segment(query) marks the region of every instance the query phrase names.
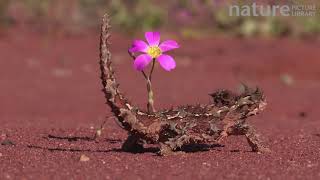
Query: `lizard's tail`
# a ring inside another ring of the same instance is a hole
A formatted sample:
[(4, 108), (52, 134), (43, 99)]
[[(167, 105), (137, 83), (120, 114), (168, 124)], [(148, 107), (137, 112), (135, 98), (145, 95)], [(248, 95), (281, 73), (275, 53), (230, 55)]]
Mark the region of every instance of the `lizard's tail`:
[(140, 133), (144, 131), (145, 127), (140, 123), (136, 117), (135, 109), (121, 93), (118, 88), (118, 84), (116, 80), (114, 71), (112, 67), (111, 57), (111, 53), (109, 50), (109, 46), (110, 44), (109, 39), (111, 35), (110, 32), (110, 20), (109, 15), (105, 14), (102, 20), (100, 42), (100, 63), (101, 77), (103, 88), (102, 90), (104, 93), (107, 103), (111, 108), (112, 113), (114, 114), (118, 121), (120, 126), (129, 131), (135, 131), (136, 133)]

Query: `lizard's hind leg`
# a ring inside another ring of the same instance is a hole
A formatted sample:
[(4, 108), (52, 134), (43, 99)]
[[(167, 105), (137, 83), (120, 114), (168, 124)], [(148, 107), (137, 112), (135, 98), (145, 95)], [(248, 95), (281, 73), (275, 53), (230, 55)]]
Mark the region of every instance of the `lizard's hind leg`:
[(237, 125), (233, 131), (232, 130), (231, 135), (245, 135), (248, 142), (248, 143), (252, 149), (253, 152), (270, 152), (270, 149), (262, 145), (261, 141), (259, 138), (259, 136), (255, 131), (253, 127), (247, 124), (240, 124), (242, 125)]
[(170, 155), (185, 154), (185, 153), (182, 149), (183, 146), (185, 145), (196, 144), (197, 140), (197, 138), (190, 136), (186, 135), (182, 135), (171, 139), (170, 140), (163, 143), (161, 141), (160, 146), (159, 156), (160, 155)]
[(128, 152), (142, 152), (144, 148), (143, 147), (143, 141), (138, 137), (134, 135), (130, 134), (129, 135), (125, 141), (122, 146), (122, 150)]

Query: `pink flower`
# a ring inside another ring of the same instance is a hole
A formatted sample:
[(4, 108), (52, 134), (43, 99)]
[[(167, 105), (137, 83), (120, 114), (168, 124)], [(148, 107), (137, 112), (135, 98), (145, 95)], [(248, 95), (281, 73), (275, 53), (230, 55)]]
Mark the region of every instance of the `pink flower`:
[(174, 49), (179, 48), (179, 46), (177, 42), (173, 40), (167, 40), (161, 43), (160, 42), (160, 33), (158, 32), (146, 32), (145, 35), (146, 41), (147, 39), (148, 44), (145, 42), (141, 40), (135, 40), (129, 50), (129, 52), (133, 53), (136, 52), (141, 52), (146, 54), (144, 54), (138, 55), (134, 61), (134, 68), (139, 71), (141, 71), (154, 59), (155, 59), (160, 63), (161, 67), (165, 69), (166, 71), (170, 71), (176, 67), (176, 63), (172, 57), (163, 53)]

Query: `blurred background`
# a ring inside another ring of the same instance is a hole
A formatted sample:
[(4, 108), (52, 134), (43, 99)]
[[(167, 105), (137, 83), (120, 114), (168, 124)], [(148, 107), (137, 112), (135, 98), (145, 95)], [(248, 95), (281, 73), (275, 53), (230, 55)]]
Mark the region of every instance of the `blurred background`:
[[(67, 1), (61, 0), (1, 0), (0, 5), (0, 27), (2, 34), (11, 27), (22, 26), (26, 28), (30, 28), (35, 31), (49, 33), (66, 33), (77, 34), (92, 29), (96, 30), (99, 23), (98, 19), (107, 11), (112, 15), (113, 19), (114, 28), (127, 35), (134, 33), (152, 29), (160, 29), (177, 33), (184, 37), (195, 38), (209, 36), (219, 36), (222, 34), (237, 36), (254, 37), (258, 36), (269, 37), (275, 37), (292, 36), (297, 37), (318, 36), (320, 29), (319, 21), (320, 21), (319, 9), (315, 16), (302, 16), (250, 17), (243, 17), (229, 16), (229, 5), (235, 5), (248, 4), (256, 1), (248, 0), (237, 1), (231, 0), (175, 0), (177, 1), (161, 0), (71, 0)], [(279, 4), (292, 5), (319, 5), (319, 1), (313, 0), (304, 1), (302, 0), (287, 0), (275, 3), (274, 1), (267, 0), (263, 0), (258, 3), (273, 5)]]
[[(206, 103), (210, 100), (207, 94), (217, 89), (226, 88), (237, 90), (242, 88), (241, 83), (262, 87), (268, 96), (270, 101), (269, 116), (276, 115), (285, 119), (295, 118), (306, 115), (314, 109), (313, 103), (320, 101), (316, 94), (320, 91), (319, 50), (320, 19), (319, 10), (319, 0), (301, 1), (281, 1), (282, 5), (308, 4), (317, 5), (316, 16), (235, 17), (228, 14), (230, 5), (251, 3), (256, 1), (209, 0), (91, 0), (0, 0), (0, 121), (3, 126), (59, 127), (94, 126), (106, 118), (106, 111), (99, 77), (98, 57), (99, 28), (101, 16), (107, 11), (112, 17), (112, 47), (113, 59), (121, 87), (130, 100), (141, 107), (145, 107), (146, 101), (145, 83), (141, 75), (132, 68), (132, 61), (126, 53), (133, 39), (144, 39), (144, 32), (156, 30), (161, 32), (162, 40), (170, 38), (178, 41), (182, 47), (171, 53), (177, 62), (177, 68), (169, 74), (157, 67), (154, 78), (155, 103), (158, 109), (184, 104)], [(266, 5), (275, 5), (274, 1), (258, 1)]]

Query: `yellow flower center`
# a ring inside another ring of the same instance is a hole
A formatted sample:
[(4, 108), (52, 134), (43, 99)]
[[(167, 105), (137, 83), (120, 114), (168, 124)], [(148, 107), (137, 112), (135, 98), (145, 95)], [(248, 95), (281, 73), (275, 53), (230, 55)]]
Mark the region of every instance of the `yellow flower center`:
[(152, 58), (156, 58), (160, 56), (162, 54), (161, 49), (157, 46), (152, 46), (154, 47), (149, 47), (147, 51), (147, 54), (151, 56)]

